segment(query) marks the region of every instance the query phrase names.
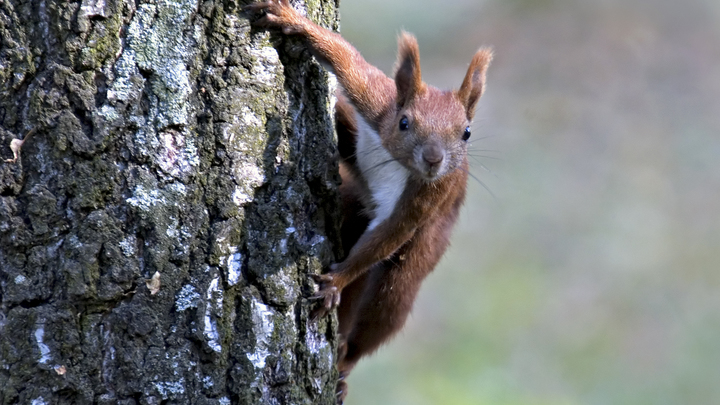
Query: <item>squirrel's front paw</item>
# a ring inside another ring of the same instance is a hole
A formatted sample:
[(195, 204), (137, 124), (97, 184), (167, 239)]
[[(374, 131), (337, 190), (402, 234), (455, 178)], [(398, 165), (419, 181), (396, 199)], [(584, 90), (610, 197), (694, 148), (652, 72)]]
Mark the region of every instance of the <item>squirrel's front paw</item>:
[(334, 285), (334, 278), (332, 274), (325, 274), (317, 275), (313, 274), (311, 276), (318, 285), (320, 289), (310, 298), (312, 299), (321, 301), (321, 305), (313, 311), (312, 319), (318, 319), (326, 315), (340, 304), (341, 291), (338, 287)]
[(285, 35), (302, 33), (302, 27), (303, 17), (298, 14), (289, 3), (289, 0), (267, 0), (269, 1), (253, 3), (245, 6), (243, 10), (247, 12), (257, 12), (264, 11), (265, 15), (252, 24), (262, 27), (280, 27)]

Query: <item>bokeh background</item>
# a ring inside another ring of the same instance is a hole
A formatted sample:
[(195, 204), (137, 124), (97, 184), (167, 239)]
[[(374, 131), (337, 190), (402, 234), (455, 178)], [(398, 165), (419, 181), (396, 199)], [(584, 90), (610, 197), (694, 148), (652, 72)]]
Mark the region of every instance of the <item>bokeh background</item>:
[(389, 73), (393, 66), (397, 34), (402, 27), (419, 38), (424, 79), (439, 87), (458, 87), (473, 52), (481, 45), (492, 45), (497, 53), (472, 131), (472, 172), (496, 195), (496, 199), (474, 180), (452, 245), (438, 269), (427, 279), (406, 329), (379, 353), (361, 362), (349, 379), (348, 405), (583, 404), (720, 404), (720, 2), (716, 0), (505, 0), (342, 0), (342, 34), (357, 46), (369, 61)]

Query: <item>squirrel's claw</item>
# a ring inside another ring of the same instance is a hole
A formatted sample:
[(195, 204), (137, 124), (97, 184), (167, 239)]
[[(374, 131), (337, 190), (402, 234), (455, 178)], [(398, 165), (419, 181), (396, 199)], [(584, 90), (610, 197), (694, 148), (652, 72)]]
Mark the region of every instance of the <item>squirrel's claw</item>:
[(342, 405), (344, 402), (344, 400), (347, 395), (347, 384), (345, 381), (341, 380), (337, 382), (336, 389), (336, 400), (338, 405)]
[(243, 7), (243, 11), (253, 13), (260, 12), (264, 12), (264, 16), (253, 22), (253, 25), (264, 28), (281, 28), (284, 34), (288, 35), (299, 34), (303, 32), (303, 27), (307, 20), (299, 14), (290, 4), (288, 0), (271, 0), (269, 1), (252, 3)]
[(256, 2), (258, 3), (253, 3), (243, 6), (242, 9), (243, 12), (257, 12), (263, 10), (268, 7), (269, 7), (270, 2)]
[(281, 16), (282, 14), (288, 7), (293, 9), (288, 0), (271, 0), (269, 1), (252, 3), (245, 6), (241, 9), (245, 12), (257, 12), (264, 11), (268, 15)]
[(272, 28), (277, 26), (277, 16), (276, 16), (272, 14), (267, 14), (262, 17), (254, 21), (252, 24), (257, 27), (264, 28)]
[(310, 298), (312, 299), (322, 301), (322, 307), (328, 311), (333, 309), (340, 305), (340, 292), (337, 287), (333, 286), (325, 286)]
[[(314, 282), (321, 285), (324, 284), (331, 283), (334, 277), (330, 274), (309, 274), (310, 278), (312, 278)], [(332, 265), (331, 268), (332, 270)]]
[(289, 0), (268, 0), (270, 1), (258, 2), (252, 3), (244, 6), (242, 11), (249, 11), (254, 12), (262, 10), (266, 10), (270, 12), (277, 12), (279, 8), (286, 7), (291, 7)]
[(340, 304), (341, 292), (333, 283), (334, 277), (330, 274), (311, 274), (310, 276), (319, 286), (319, 290), (309, 299), (321, 301), (321, 305), (313, 311), (312, 318), (316, 320), (326, 315)]

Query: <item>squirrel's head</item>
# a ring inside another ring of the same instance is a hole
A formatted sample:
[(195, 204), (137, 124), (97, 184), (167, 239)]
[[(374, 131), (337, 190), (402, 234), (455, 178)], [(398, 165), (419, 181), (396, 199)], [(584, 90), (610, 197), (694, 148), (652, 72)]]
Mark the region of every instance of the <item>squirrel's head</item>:
[(470, 137), (470, 128), (476, 105), (483, 92), (485, 85), (486, 71), (492, 58), (492, 51), (483, 47), (474, 56), (459, 90), (443, 91), (428, 85), (422, 81), (417, 40), (412, 35), (402, 32), (398, 42), (398, 57), (395, 74), (396, 94), (396, 107), (395, 114), (389, 114), (382, 124), (381, 130), (384, 147), (415, 176), (429, 182), (436, 180), (460, 167), (466, 158), (467, 150), (467, 142)]

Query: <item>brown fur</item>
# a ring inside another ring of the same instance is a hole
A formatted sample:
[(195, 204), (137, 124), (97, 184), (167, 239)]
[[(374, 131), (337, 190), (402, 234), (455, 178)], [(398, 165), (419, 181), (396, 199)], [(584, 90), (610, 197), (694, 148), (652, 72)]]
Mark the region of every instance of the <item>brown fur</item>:
[[(285, 34), (298, 34), (305, 38), (313, 54), (334, 72), (344, 92), (339, 94), (336, 112), (342, 179), (341, 191), (344, 216), (342, 234), (343, 246), (352, 248), (341, 263), (333, 265), (329, 273), (317, 277), (320, 287), (316, 297), (322, 300), (320, 315), (338, 306), (341, 340), (338, 367), (342, 377), (337, 386), (340, 403), (346, 394), (346, 384), (343, 380), (361, 357), (371, 353), (401, 329), (409, 313), (422, 281), (436, 266), (448, 246), (451, 231), (464, 200), (468, 171), (466, 143), (461, 137), (473, 118), (475, 107), (485, 88), (485, 73), (492, 57), (491, 51), (482, 48), (475, 54), (460, 89), (456, 91), (441, 91), (422, 82), (417, 40), (407, 33), (401, 33), (394, 81), (364, 60), (358, 51), (337, 34), (316, 25), (292, 9), (288, 0), (273, 0), (249, 5), (248, 10), (266, 12), (257, 24), (281, 28)], [(377, 210), (369, 183), (358, 166), (355, 146), (359, 131), (359, 118), (379, 134), (382, 146), (409, 173), (404, 188), (390, 215), (371, 230), (367, 229)]]

